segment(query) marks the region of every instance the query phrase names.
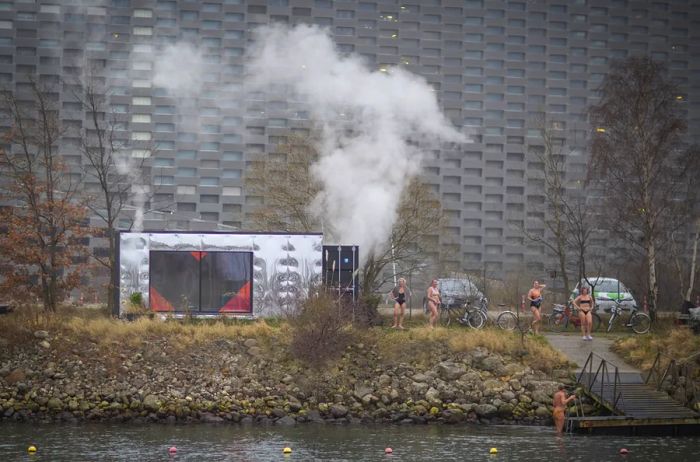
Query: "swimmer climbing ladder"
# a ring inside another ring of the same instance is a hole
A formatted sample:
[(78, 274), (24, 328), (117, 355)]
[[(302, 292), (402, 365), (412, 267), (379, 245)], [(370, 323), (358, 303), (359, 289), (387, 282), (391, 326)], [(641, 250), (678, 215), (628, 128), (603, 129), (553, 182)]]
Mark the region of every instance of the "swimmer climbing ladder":
[(673, 434), (700, 431), (700, 414), (675, 401), (666, 393), (649, 385), (638, 373), (620, 373), (618, 367), (592, 351), (577, 378), (577, 383), (589, 397), (613, 415), (607, 416), (568, 416), (567, 427), (573, 431), (587, 431), (592, 432), (597, 429), (603, 429), (607, 432), (616, 428), (634, 433), (651, 432), (655, 434), (666, 431)]

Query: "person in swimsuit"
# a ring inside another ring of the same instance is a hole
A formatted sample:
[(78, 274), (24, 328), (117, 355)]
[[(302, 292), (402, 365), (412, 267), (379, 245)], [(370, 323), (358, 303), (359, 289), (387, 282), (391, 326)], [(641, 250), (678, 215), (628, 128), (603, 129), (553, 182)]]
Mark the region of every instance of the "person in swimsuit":
[(410, 289), (406, 286), (406, 282), (404, 278), (400, 278), (398, 281), (398, 285), (394, 287), (390, 293), (390, 297), (394, 300), (394, 320), (392, 328), (404, 329), (403, 322), (407, 297), (410, 297)]
[(434, 328), (438, 318), (438, 310), (441, 300), (440, 293), (438, 287), (438, 282), (435, 278), (430, 285), (427, 290), (427, 295), (428, 307), (430, 312), (429, 319), (429, 327)]
[(589, 288), (585, 286), (581, 288), (581, 294), (573, 300), (573, 304), (579, 312), (579, 317), (581, 322), (582, 340), (593, 340), (591, 335), (592, 319), (592, 310), (595, 305), (595, 302), (593, 298), (589, 293)]
[(553, 395), (553, 418), (558, 435), (562, 433), (564, 428), (566, 407), (568, 403), (572, 401), (576, 398), (575, 393), (568, 397), (567, 397), (564, 389), (564, 385), (560, 384), (558, 387), (558, 391)]
[(533, 286), (528, 293), (527, 297), (530, 302), (530, 308), (533, 315), (533, 320), (531, 324), (532, 331), (536, 334), (539, 334), (539, 329), (541, 318), (540, 310), (542, 301), (542, 290), (547, 285), (541, 284), (537, 281), (533, 281)]

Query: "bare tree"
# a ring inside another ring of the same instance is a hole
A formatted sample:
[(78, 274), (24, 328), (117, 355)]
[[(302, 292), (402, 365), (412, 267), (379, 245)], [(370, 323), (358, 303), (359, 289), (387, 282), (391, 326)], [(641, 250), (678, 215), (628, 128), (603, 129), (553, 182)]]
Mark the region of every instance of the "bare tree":
[(79, 86), (80, 92), (74, 95), (80, 103), (87, 117), (80, 138), (83, 157), (83, 168), (86, 178), (95, 182), (98, 186), (96, 194), (91, 194), (87, 203), (93, 215), (103, 222), (101, 229), (95, 231), (95, 235), (106, 239), (108, 244), (108, 254), (93, 253), (93, 258), (109, 272), (108, 292), (107, 300), (110, 311), (114, 308), (116, 287), (115, 283), (119, 270), (116, 264), (116, 236), (119, 220), (133, 214), (126, 214), (125, 210), (136, 207), (135, 220), (143, 220), (144, 204), (149, 203), (153, 192), (148, 184), (144, 169), (145, 159), (153, 154), (154, 150), (150, 144), (145, 148), (135, 150), (142, 155), (133, 156), (132, 150), (123, 128), (128, 123), (127, 114), (118, 114), (110, 111), (106, 99), (106, 89), (100, 84), (101, 80), (89, 74)]
[(322, 225), (318, 219), (309, 211), (309, 205), (320, 190), (320, 183), (310, 174), (310, 167), (318, 157), (313, 138), (296, 135), (290, 135), (286, 143), (280, 144), (272, 155), (264, 155), (254, 160), (246, 171), (245, 184), (248, 195), (261, 198), (263, 203), (255, 208), (246, 219), (254, 229), (273, 231), (302, 232), (320, 231)]
[(78, 195), (78, 185), (62, 162), (57, 149), (62, 132), (57, 109), (58, 95), (30, 79), (27, 94), (20, 94), (10, 91), (2, 92), (2, 107), (11, 128), (2, 135), (9, 150), (0, 149), (0, 167), (3, 179), (0, 200), (7, 205), (0, 210), (0, 221), (4, 228), (0, 234), (0, 255), (4, 268), (0, 289), (4, 293), (27, 300), (40, 299), (46, 312), (54, 312), (71, 290), (79, 285), (83, 269), (82, 260), (88, 251), (83, 238), (90, 232), (85, 224), (86, 210)]
[(683, 199), (691, 172), (697, 172), (698, 155), (684, 146), (683, 139), (687, 127), (678, 107), (682, 97), (675, 85), (668, 80), (665, 67), (647, 57), (634, 57), (614, 64), (600, 87), (602, 97), (599, 103), (589, 109), (595, 135), (592, 140), (590, 173), (592, 180), (601, 184), (607, 193), (609, 210), (614, 210), (615, 219), (606, 221), (613, 232), (641, 249), (646, 261), (648, 299), (652, 319), (657, 309), (658, 287), (656, 270), (659, 254), (670, 232), (683, 224), (688, 205)]
[(550, 120), (543, 113), (535, 122), (543, 144), (542, 149), (533, 150), (535, 156), (543, 165), (545, 204), (546, 208), (543, 223), (549, 233), (544, 235), (531, 232), (526, 226), (522, 226), (522, 232), (529, 240), (544, 245), (555, 255), (558, 261), (559, 271), (562, 277), (565, 293), (569, 294), (571, 289), (569, 280), (567, 259), (572, 243), (570, 226), (575, 215), (571, 209), (565, 185), (565, 159), (567, 144), (562, 132), (562, 127), (558, 127), (556, 122)]
[[(333, 231), (328, 223), (310, 212), (309, 206), (320, 191), (321, 185), (310, 173), (310, 166), (318, 158), (314, 138), (304, 138), (291, 136), (286, 143), (279, 146), (274, 154), (255, 160), (246, 174), (245, 183), (249, 195), (260, 197), (263, 203), (250, 213), (249, 221), (257, 229), (268, 231), (308, 232), (321, 230), (332, 235)], [(397, 214), (403, 218), (396, 223), (388, 240), (379, 250), (366, 256), (360, 275), (360, 280), (363, 296), (368, 296), (394, 277), (383, 275), (386, 266), (396, 263), (397, 275), (407, 275), (418, 272), (427, 255), (437, 253), (438, 237), (444, 218), (440, 202), (425, 184), (414, 178), (403, 193)], [(376, 308), (376, 303), (371, 302), (368, 317), (372, 318)]]

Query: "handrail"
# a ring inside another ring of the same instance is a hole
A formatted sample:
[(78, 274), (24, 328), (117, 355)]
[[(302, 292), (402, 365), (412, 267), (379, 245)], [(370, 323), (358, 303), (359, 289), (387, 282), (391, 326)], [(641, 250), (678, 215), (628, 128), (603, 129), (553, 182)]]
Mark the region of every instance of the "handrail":
[[(654, 375), (654, 384), (657, 390), (661, 391), (666, 380), (670, 377), (672, 386), (678, 384), (681, 378), (685, 378), (685, 383), (686, 393), (683, 394), (684, 399), (679, 401), (686, 407), (692, 407), (694, 401), (700, 401), (700, 395), (697, 384), (692, 380), (693, 372), (692, 368), (698, 366), (694, 360), (700, 356), (700, 352), (695, 353), (685, 358), (678, 360), (660, 351), (658, 351), (654, 361), (644, 382), (648, 385)], [(661, 371), (661, 359), (663, 356), (669, 359), (668, 365)], [(688, 387), (690, 387), (690, 393), (688, 393)]]
[[(592, 352), (591, 351), (577, 379), (577, 384), (581, 384), (591, 393), (597, 393), (602, 401), (607, 401), (615, 412), (624, 414), (624, 400), (621, 389), (621, 381), (618, 367), (604, 358)], [(609, 388), (612, 384), (612, 401), (606, 399), (605, 394), (606, 385)], [(594, 374), (593, 370), (595, 358), (599, 358), (600, 362)], [(587, 376), (587, 384), (582, 381), (585, 373)], [(612, 366), (613, 370), (609, 370), (608, 365)], [(611, 372), (613, 377), (611, 381), (610, 377)], [(597, 386), (598, 381), (599, 387)]]

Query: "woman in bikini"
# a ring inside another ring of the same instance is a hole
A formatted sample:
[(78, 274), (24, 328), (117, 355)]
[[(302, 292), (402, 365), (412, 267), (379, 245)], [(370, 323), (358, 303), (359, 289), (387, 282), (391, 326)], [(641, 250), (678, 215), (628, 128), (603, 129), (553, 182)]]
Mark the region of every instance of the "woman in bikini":
[(441, 300), (440, 293), (438, 289), (438, 282), (435, 278), (429, 287), (428, 286), (427, 293), (428, 307), (430, 311), (429, 322), (429, 327), (434, 328), (438, 318), (438, 310)]
[(406, 286), (406, 282), (404, 278), (400, 278), (398, 281), (398, 285), (394, 287), (390, 293), (391, 298), (395, 301), (394, 308), (394, 320), (392, 328), (404, 329), (403, 322), (407, 297), (410, 297), (410, 289)]
[(573, 302), (573, 304), (579, 312), (579, 316), (581, 322), (582, 340), (593, 340), (591, 335), (592, 317), (591, 311), (595, 305), (594, 298), (589, 293), (589, 287), (581, 287), (581, 293)]
[(534, 334), (539, 334), (539, 327), (541, 319), (540, 309), (543, 298), (542, 295), (542, 290), (547, 285), (541, 284), (537, 281), (533, 281), (533, 286), (528, 293), (527, 297), (530, 302), (530, 306), (533, 316), (533, 320), (531, 324), (532, 329)]

